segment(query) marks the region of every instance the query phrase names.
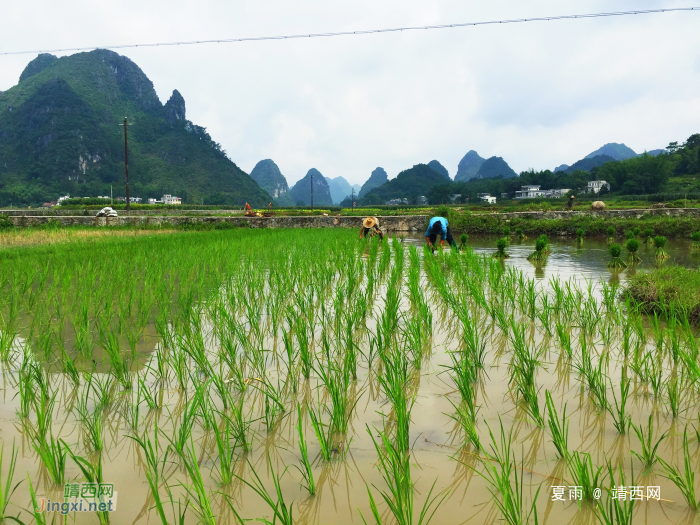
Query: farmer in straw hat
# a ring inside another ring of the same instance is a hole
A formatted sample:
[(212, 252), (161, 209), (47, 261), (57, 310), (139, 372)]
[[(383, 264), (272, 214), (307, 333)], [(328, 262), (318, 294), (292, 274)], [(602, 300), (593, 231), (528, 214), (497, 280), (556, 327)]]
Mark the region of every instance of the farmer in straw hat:
[(359, 238), (363, 238), (369, 234), (370, 236), (379, 235), (381, 241), (383, 238), (383, 234), (379, 227), (379, 223), (377, 217), (367, 217), (363, 220)]
[(426, 240), (431, 247), (436, 243), (438, 234), (441, 236), (440, 245), (443, 245), (447, 241), (452, 247), (457, 248), (457, 245), (453, 238), (446, 218), (442, 217), (433, 217), (430, 221), (427, 229), (425, 235)]

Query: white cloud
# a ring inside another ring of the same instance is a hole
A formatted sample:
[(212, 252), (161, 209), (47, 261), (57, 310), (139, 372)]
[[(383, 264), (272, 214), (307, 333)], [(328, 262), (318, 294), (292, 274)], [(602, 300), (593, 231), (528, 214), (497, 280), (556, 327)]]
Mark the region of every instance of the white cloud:
[[(353, 183), (362, 183), (376, 166), (383, 166), (391, 176), (416, 163), (437, 159), (454, 175), (459, 159), (471, 148), (483, 156), (502, 155), (516, 171), (532, 167), (543, 169), (575, 161), (607, 142), (623, 142), (637, 151), (658, 148), (697, 132), (700, 103), (700, 13), (672, 13), (601, 19), (577, 20), (318, 39), (120, 50), (136, 62), (152, 80), (163, 102), (177, 88), (186, 99), (188, 118), (207, 128), (238, 165), (248, 172), (262, 158), (273, 158), (292, 184), (314, 166), (330, 178), (341, 175)], [(281, 34), (429, 24), (636, 9), (640, 3), (631, 0), (555, 2), (551, 0), (482, 2), (458, 0), (425, 2), (417, 0), (255, 1), (133, 1), (99, 3), (77, 0), (58, 2), (28, 0), (4, 6), (0, 24), (0, 51)], [(31, 56), (0, 56), (0, 91), (14, 85)], [(644, 9), (693, 5), (685, 1), (666, 2), (644, 2)]]

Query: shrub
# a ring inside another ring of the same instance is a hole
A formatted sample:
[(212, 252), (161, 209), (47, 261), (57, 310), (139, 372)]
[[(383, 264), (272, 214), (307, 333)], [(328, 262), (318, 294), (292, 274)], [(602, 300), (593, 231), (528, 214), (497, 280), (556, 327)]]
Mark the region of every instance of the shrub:
[(10, 220), (6, 215), (0, 215), (0, 231), (7, 230), (13, 227), (13, 223)]
[(610, 237), (614, 237), (616, 232), (614, 227), (611, 226), (606, 229), (607, 236)]

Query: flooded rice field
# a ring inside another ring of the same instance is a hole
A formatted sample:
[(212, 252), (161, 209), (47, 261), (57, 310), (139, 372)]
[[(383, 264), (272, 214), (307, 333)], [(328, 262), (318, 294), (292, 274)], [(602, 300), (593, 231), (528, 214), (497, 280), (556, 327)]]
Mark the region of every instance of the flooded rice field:
[[(668, 312), (664, 319), (647, 318), (621, 299), (620, 289), (630, 272), (654, 267), (654, 247), (640, 246), (641, 264), (625, 273), (610, 273), (606, 240), (550, 241), (545, 263), (535, 266), (526, 259), (534, 250), (534, 240), (510, 241), (505, 261), (493, 258), (496, 238), (471, 238), (465, 250), (433, 253), (422, 246), (422, 237), (366, 241), (349, 231), (220, 231), (110, 240), (100, 249), (75, 246), (23, 252), (0, 260), (0, 356), (3, 368), (0, 431), (3, 445), (2, 484), (11, 476), (15, 492), (0, 494), (0, 511), (28, 523), (237, 523), (257, 519), (278, 523), (388, 524), (545, 523), (693, 523), (696, 504), (694, 472), (698, 466), (698, 339), (681, 312)], [(695, 267), (700, 260), (682, 240), (668, 244), (669, 263)]]

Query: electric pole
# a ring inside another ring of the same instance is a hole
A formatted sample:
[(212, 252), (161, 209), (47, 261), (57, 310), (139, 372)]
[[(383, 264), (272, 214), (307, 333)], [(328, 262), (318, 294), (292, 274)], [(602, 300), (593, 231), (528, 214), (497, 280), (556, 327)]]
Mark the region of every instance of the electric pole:
[(128, 160), (128, 150), (127, 127), (127, 117), (125, 117), (123, 127), (124, 125), (124, 132), (125, 154), (125, 165), (126, 187), (126, 214), (130, 216), (130, 202), (129, 183)]
[(352, 188), (351, 201), (351, 209), (354, 210), (354, 188)]
[(313, 174), (310, 174), (311, 182), (311, 211), (313, 211)]

